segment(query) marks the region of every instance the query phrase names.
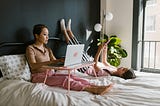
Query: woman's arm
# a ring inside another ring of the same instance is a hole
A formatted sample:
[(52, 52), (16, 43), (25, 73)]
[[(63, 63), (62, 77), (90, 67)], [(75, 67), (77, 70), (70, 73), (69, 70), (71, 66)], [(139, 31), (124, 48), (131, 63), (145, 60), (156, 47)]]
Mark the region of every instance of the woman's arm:
[(51, 50), (49, 49), (48, 48), (49, 52), (49, 56), (50, 60), (42, 62), (37, 62), (36, 58), (35, 54), (36, 55), (33, 49), (31, 48), (33, 47), (27, 47), (26, 52), (26, 54), (27, 60), (31, 69), (31, 72), (35, 73), (38, 72), (43, 72), (47, 70), (47, 69), (43, 67), (43, 66), (58, 62), (64, 62), (64, 59), (56, 59)]

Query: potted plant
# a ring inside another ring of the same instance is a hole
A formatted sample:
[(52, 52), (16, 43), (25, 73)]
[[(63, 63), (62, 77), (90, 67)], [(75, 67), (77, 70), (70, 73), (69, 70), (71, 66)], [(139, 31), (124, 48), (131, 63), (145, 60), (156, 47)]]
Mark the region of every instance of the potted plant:
[(121, 44), (121, 39), (116, 36), (117, 35), (112, 35), (109, 37), (108, 35), (104, 34), (104, 39), (96, 39), (98, 40), (98, 44), (96, 45), (100, 45), (101, 43), (108, 42), (108, 46), (107, 44), (108, 48), (107, 55), (107, 60), (111, 65), (116, 66), (116, 67), (120, 65), (121, 61), (122, 58), (126, 58), (128, 55), (125, 49), (122, 48), (120, 44)]

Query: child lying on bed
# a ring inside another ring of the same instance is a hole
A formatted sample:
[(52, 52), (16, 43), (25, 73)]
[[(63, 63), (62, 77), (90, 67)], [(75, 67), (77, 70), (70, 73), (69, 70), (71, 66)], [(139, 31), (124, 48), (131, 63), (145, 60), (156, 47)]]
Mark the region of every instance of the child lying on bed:
[[(125, 68), (123, 67), (117, 68), (111, 65), (107, 62), (107, 43), (109, 42), (105, 42), (99, 46), (98, 49), (98, 50), (94, 58), (95, 64), (93, 68), (92, 66), (88, 68), (85, 72), (86, 73), (90, 75), (95, 75), (94, 72), (94, 70), (97, 74), (97, 76), (101, 76), (110, 75), (116, 76), (126, 79), (132, 79), (136, 77), (134, 71), (131, 69)], [(67, 28), (65, 26), (65, 22), (63, 18), (60, 23), (61, 27), (61, 31), (64, 35), (67, 43), (68, 43), (74, 39), (72, 38), (75, 38), (72, 31), (71, 30), (71, 19), (68, 21)], [(102, 62), (100, 62), (98, 61), (101, 53), (103, 50), (102, 56), (103, 54)]]
[[(43, 67), (46, 65), (60, 61), (64, 61), (64, 59), (56, 59), (52, 52), (52, 50), (45, 45), (48, 43), (48, 36), (49, 32), (47, 26), (46, 26), (42, 24), (37, 24), (39, 25), (35, 25), (33, 29), (33, 33), (35, 40), (35, 42), (31, 45), (28, 46), (26, 50), (26, 56), (31, 70), (32, 80), (33, 83), (43, 83), (45, 79), (46, 73), (48, 76), (46, 80), (46, 84), (50, 86), (56, 86), (61, 87), (67, 89), (68, 87), (68, 74), (55, 74), (54, 70)], [(96, 94), (102, 95), (106, 93), (112, 88), (113, 84), (112, 84), (105, 86), (99, 86), (91, 84), (88, 81), (73, 75), (71, 75), (70, 80), (70, 86), (71, 90), (80, 91), (86, 91)]]

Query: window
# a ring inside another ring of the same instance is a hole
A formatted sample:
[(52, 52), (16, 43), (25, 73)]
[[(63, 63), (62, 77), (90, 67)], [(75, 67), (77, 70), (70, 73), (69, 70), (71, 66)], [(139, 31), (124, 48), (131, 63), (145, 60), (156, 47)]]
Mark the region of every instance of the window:
[[(145, 21), (145, 30), (146, 32), (155, 31), (155, 25), (156, 21), (155, 23), (156, 19), (155, 21), (156, 17), (155, 19), (156, 16), (146, 16)], [(146, 15), (147, 15), (147, 14), (146, 13)]]
[(147, 0), (146, 7), (153, 6), (158, 2), (155, 0)]

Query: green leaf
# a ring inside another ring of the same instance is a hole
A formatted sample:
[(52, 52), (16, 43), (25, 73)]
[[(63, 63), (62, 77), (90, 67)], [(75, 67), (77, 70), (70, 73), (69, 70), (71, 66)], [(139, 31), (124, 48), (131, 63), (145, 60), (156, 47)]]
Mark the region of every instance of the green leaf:
[(117, 37), (111, 37), (110, 40), (109, 45), (119, 45), (121, 43), (121, 39)]
[(108, 41), (109, 38), (108, 35), (104, 34), (104, 39), (106, 39)]
[(125, 52), (127, 51), (123, 49), (120, 51), (122, 55), (122, 58), (124, 58), (128, 56), (127, 52)]
[(110, 38), (115, 37), (117, 37), (117, 35), (111, 35)]
[(116, 66), (116, 67), (120, 65), (120, 59), (115, 57), (110, 58), (112, 59), (108, 59), (108, 61), (111, 65)]

